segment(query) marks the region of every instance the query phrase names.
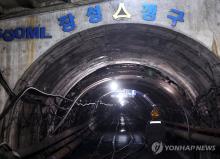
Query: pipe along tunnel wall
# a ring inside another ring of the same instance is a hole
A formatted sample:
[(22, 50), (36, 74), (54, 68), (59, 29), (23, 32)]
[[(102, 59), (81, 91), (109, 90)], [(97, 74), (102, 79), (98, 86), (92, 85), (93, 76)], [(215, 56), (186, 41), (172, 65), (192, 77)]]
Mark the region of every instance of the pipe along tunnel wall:
[[(114, 24), (99, 27), (83, 31), (63, 40), (50, 49), (35, 62), (30, 67), (16, 85), (16, 92), (20, 92), (31, 86), (48, 93), (64, 96), (69, 99), (63, 99), (51, 96), (44, 96), (37, 91), (32, 89), (23, 96), (10, 111), (5, 118), (1, 133), (2, 140), (7, 141), (12, 148), (21, 152), (32, 145), (43, 142), (49, 143), (48, 136), (52, 137), (61, 134), (74, 127), (87, 123), (96, 123), (95, 126), (90, 127), (91, 131), (96, 131), (98, 123), (109, 122), (107, 118), (114, 118), (115, 111), (119, 111), (116, 104), (110, 96), (100, 100), (101, 97), (109, 92), (108, 86), (111, 81), (118, 81), (122, 88), (139, 91), (144, 95), (148, 95), (151, 100), (159, 107), (162, 113), (161, 117), (163, 121), (180, 123), (198, 127), (218, 129), (220, 125), (219, 120), (219, 100), (217, 96), (220, 79), (219, 59), (206, 48), (197, 42), (179, 33), (160, 27), (138, 24)], [(150, 119), (149, 114), (152, 109), (151, 105), (141, 95), (129, 100), (127, 108), (123, 110), (139, 119), (135, 120), (135, 124), (139, 125), (139, 120), (146, 122)], [(47, 154), (49, 156), (59, 150), (56, 149)]]

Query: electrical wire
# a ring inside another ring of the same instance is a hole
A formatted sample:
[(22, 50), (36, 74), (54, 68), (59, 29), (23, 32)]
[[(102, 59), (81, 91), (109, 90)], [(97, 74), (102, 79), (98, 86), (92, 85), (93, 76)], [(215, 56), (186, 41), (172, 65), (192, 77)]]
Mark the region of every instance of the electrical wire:
[(12, 107), (18, 103), (18, 102), (24, 95), (30, 91), (35, 91), (35, 92), (40, 94), (44, 96), (53, 97), (61, 98), (61, 99), (73, 102), (73, 100), (67, 98), (59, 95), (57, 95), (46, 93), (36, 88), (33, 87), (29, 87), (27, 88), (16, 96), (8, 106), (9, 107), (6, 107), (0, 115), (0, 120), (2, 120)]
[[(35, 91), (35, 93), (37, 93), (43, 96), (59, 98), (70, 102), (74, 102), (73, 100), (60, 95), (56, 95), (44, 92), (34, 87), (29, 87), (27, 88), (16, 96), (15, 96), (14, 100), (12, 100), (8, 106), (9, 107), (6, 107), (0, 115), (0, 119), (1, 121), (10, 110), (14, 106), (18, 103), (19, 100), (29, 92), (31, 91)], [(76, 102), (77, 105), (84, 107), (85, 106), (94, 105), (97, 103), (88, 103), (84, 104)], [(57, 106), (59, 105), (54, 105), (59, 109), (65, 110), (69, 110), (71, 108), (64, 108)], [(106, 106), (112, 106), (112, 104), (103, 103), (99, 103)]]

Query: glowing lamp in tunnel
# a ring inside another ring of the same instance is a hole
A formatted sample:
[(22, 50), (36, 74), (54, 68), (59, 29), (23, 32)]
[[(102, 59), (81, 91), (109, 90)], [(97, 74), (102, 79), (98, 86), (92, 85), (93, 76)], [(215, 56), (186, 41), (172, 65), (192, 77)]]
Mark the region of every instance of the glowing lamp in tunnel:
[(123, 97), (119, 97), (119, 102), (122, 107), (125, 105), (125, 101)]
[(113, 81), (110, 83), (110, 88), (113, 92), (114, 91), (118, 90), (119, 87), (117, 82)]
[(125, 105), (125, 101), (123, 100), (121, 101), (120, 102), (121, 106), (124, 107)]
[(123, 115), (120, 119), (120, 125), (123, 126), (125, 125), (125, 121)]
[(150, 121), (150, 124), (161, 124), (161, 121)]
[(117, 97), (122, 108), (123, 107), (124, 107), (126, 103), (125, 98), (125, 94), (121, 93), (119, 93)]
[(126, 132), (126, 131), (123, 127), (120, 131), (121, 133)]
[(158, 118), (160, 115), (159, 108), (156, 107), (155, 106), (151, 112), (151, 116), (152, 120), (154, 120), (158, 119)]

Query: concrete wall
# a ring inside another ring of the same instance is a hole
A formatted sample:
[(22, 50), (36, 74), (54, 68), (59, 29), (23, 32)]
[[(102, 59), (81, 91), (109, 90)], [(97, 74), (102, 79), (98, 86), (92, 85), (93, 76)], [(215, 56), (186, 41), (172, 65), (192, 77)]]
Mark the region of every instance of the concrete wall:
[[(47, 32), (53, 36), (52, 39), (19, 40), (15, 40), (11, 42), (0, 41), (0, 68), (13, 89), (17, 81), (31, 64), (48, 49), (63, 39), (77, 32), (90, 28), (102, 25), (117, 23), (141, 23), (145, 24), (158, 25), (178, 31), (183, 33), (202, 43), (220, 57), (220, 2), (217, 0), (186, 0), (182, 1), (176, 0), (124, 0), (127, 11), (132, 15), (131, 19), (118, 20), (114, 20), (112, 16), (118, 8), (119, 0), (114, 0), (112, 1), (100, 3), (102, 10), (103, 19), (101, 23), (93, 24), (89, 23), (88, 18), (86, 14), (88, 6), (83, 6), (76, 8), (70, 8), (57, 11), (52, 11), (20, 17), (3, 20), (0, 21), (0, 29), (12, 29), (17, 27), (34, 26), (40, 25), (47, 27)], [(75, 21), (77, 26), (75, 30), (67, 33), (63, 32), (58, 23), (57, 18), (70, 12), (73, 13), (76, 17)], [(144, 2), (147, 2), (157, 4), (158, 8), (157, 17), (156, 21), (152, 22), (144, 21), (142, 18), (142, 6)], [(175, 8), (185, 12), (185, 23), (178, 23), (175, 28), (171, 27), (171, 21), (167, 17), (168, 13), (171, 8)], [(2, 110), (7, 97), (7, 96), (0, 85), (0, 112)]]

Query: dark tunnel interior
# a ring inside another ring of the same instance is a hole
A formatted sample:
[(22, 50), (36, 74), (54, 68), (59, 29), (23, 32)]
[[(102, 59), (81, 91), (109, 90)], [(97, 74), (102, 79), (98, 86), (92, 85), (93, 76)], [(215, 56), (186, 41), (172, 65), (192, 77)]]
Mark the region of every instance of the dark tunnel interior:
[[(220, 145), (220, 115), (219, 98), (220, 70), (217, 66), (219, 59), (206, 48), (199, 43), (184, 35), (165, 28), (139, 24), (115, 24), (113, 25), (101, 26), (78, 33), (60, 42), (50, 49), (43, 55), (29, 68), (16, 85), (15, 91), (20, 93), (20, 97), (16, 99), (14, 105), (5, 118), (2, 127), (1, 140), (6, 140), (21, 157), (27, 159), (37, 159), (41, 158), (58, 159), (105, 159), (162, 158), (167, 159), (171, 158), (216, 159), (220, 157), (218, 151), (213, 152), (187, 151), (183, 153), (178, 151), (166, 151), (161, 144), (172, 145), (215, 145), (218, 150)], [(152, 113), (155, 109), (160, 111), (156, 119), (152, 119)], [(160, 145), (155, 145), (155, 152), (160, 152), (156, 156), (151, 147), (155, 142)]]
[[(189, 119), (187, 109), (182, 107), (187, 105), (190, 109), (191, 102), (187, 100), (182, 91), (177, 85), (164, 76), (158, 71), (154, 69), (138, 65), (128, 64), (123, 64), (121, 65), (112, 65), (98, 70), (81, 81), (73, 88), (70, 91), (67, 95), (68, 98), (72, 99), (72, 95), (76, 95), (79, 90), (86, 90), (78, 100), (77, 105), (82, 106), (80, 113), (82, 113), (76, 121), (80, 125), (82, 121), (86, 122), (90, 118), (94, 118), (99, 121), (102, 121), (93, 134), (85, 139), (84, 142), (79, 149), (74, 151), (75, 152), (66, 158), (113, 158), (145, 158), (147, 157), (152, 158), (152, 154), (145, 151), (147, 145), (146, 141), (147, 124), (151, 119), (150, 113), (154, 107), (158, 107), (161, 111), (160, 120), (167, 121), (174, 121), (181, 123), (187, 123)], [(157, 136), (155, 141), (161, 141), (162, 139), (163, 130), (160, 130), (159, 134), (150, 134)], [(172, 153), (174, 154), (165, 154), (167, 159), (171, 156), (174, 158), (179, 158), (178, 154)], [(57, 114), (63, 116), (62, 111)], [(82, 89), (86, 87), (90, 89)], [(169, 142), (173, 140), (170, 138)]]
[[(104, 117), (106, 116), (116, 108), (124, 109), (129, 108), (131, 114), (132, 114), (141, 120), (147, 121), (150, 120), (150, 113), (153, 107), (155, 106), (159, 107), (162, 112), (160, 117), (166, 120), (171, 120), (171, 121), (175, 119), (179, 122), (187, 122), (185, 118), (189, 118), (186, 109), (190, 109), (191, 102), (177, 85), (164, 76), (157, 70), (139, 65), (127, 64), (120, 65), (114, 65), (102, 68), (93, 73), (82, 80), (74, 87), (69, 91), (66, 97), (73, 99), (77, 96), (76, 104), (84, 106), (85, 104), (84, 112), (80, 110), (80, 113), (84, 113), (83, 118), (86, 118), (86, 112), (88, 112), (88, 118), (93, 116), (97, 114), (99, 117), (99, 114)], [(175, 114), (168, 114), (173, 112), (169, 110), (176, 110)], [(61, 106), (70, 105), (67, 103), (62, 103)], [(80, 124), (84, 119), (78, 119)], [(63, 115), (61, 110), (58, 114)], [(187, 106), (188, 108), (183, 108), (183, 106)], [(104, 111), (106, 109), (109, 111)], [(92, 110), (95, 109), (95, 112)]]

